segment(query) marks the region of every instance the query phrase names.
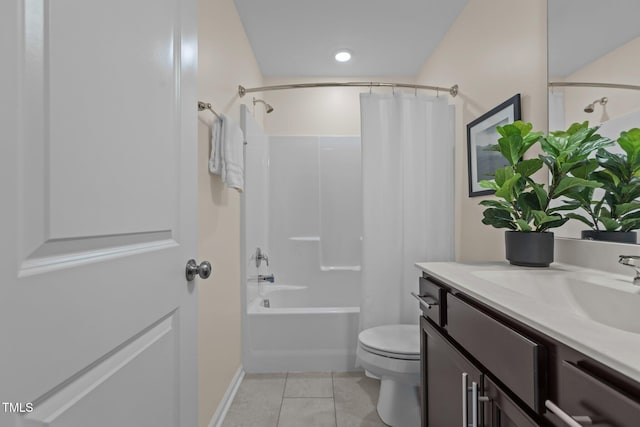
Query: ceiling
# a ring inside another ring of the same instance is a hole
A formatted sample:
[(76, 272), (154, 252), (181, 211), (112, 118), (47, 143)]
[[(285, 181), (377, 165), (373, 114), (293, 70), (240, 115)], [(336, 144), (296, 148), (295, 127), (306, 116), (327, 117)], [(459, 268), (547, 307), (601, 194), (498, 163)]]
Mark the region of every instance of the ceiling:
[(574, 72), (598, 58), (640, 35), (640, 25), (638, 25), (638, 16), (640, 16), (640, 0), (617, 0), (613, 1), (591, 0), (549, 0), (548, 9), (549, 74), (550, 78), (559, 77), (564, 77)]
[[(262, 73), (266, 77), (298, 77), (415, 76), (469, 0), (249, 0), (234, 0)], [(346, 63), (339, 63), (333, 58), (337, 50), (347, 48), (352, 54), (352, 60)]]

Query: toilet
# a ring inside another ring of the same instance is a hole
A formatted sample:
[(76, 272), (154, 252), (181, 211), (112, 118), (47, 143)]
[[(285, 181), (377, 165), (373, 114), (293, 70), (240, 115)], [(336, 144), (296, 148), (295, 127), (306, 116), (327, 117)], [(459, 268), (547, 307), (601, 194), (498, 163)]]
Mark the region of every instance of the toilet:
[(420, 427), (420, 334), (418, 325), (385, 325), (363, 330), (359, 335), (356, 355), (360, 365), (364, 368), (367, 375), (381, 380), (377, 411), (383, 422), (393, 427)]

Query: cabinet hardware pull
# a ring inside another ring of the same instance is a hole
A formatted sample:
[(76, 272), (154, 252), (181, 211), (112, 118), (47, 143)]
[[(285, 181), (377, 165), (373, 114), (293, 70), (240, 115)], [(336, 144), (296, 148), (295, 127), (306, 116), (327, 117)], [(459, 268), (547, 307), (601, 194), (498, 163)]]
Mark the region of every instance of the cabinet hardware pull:
[(478, 427), (478, 385), (474, 380), (472, 383), (472, 427)]
[(468, 422), (468, 410), (467, 406), (468, 386), (468, 373), (462, 373), (462, 427), (469, 427)]
[(568, 414), (561, 409), (550, 400), (546, 400), (545, 405), (548, 410), (559, 418), (566, 423), (569, 427), (582, 427), (586, 425), (593, 425), (593, 420), (588, 416), (572, 416)]
[(418, 300), (419, 304), (424, 307), (428, 309), (432, 309), (432, 306), (438, 305), (438, 301), (433, 298), (429, 296), (424, 295), (426, 296), (419, 295), (414, 292), (411, 292), (411, 295)]
[(478, 383), (472, 381), (472, 388), (471, 386), (472, 396), (472, 422), (471, 427), (478, 427), (478, 408), (480, 402), (485, 403), (490, 401), (489, 396), (479, 396), (479, 390)]

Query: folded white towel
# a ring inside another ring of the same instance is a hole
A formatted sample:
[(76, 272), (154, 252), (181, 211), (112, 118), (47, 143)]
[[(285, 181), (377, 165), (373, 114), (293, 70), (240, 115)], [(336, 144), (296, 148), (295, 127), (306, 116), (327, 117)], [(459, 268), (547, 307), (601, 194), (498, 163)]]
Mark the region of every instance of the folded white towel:
[(242, 192), (244, 188), (244, 136), (242, 131), (238, 125), (230, 118), (222, 113), (221, 163), (222, 167), (221, 174), (222, 180), (230, 187)]
[(209, 161), (209, 169), (211, 173), (221, 175), (222, 171), (222, 159), (221, 152), (222, 148), (221, 144), (222, 138), (222, 121), (223, 120), (216, 118), (212, 126), (211, 143), (211, 153)]

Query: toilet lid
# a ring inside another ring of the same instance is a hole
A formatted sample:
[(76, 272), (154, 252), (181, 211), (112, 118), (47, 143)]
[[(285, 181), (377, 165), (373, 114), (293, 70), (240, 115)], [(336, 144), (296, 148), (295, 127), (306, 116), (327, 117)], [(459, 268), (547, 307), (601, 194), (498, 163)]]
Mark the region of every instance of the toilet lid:
[(420, 356), (420, 334), (418, 325), (385, 325), (364, 330), (359, 335), (359, 341), (364, 347), (393, 355), (404, 356)]

